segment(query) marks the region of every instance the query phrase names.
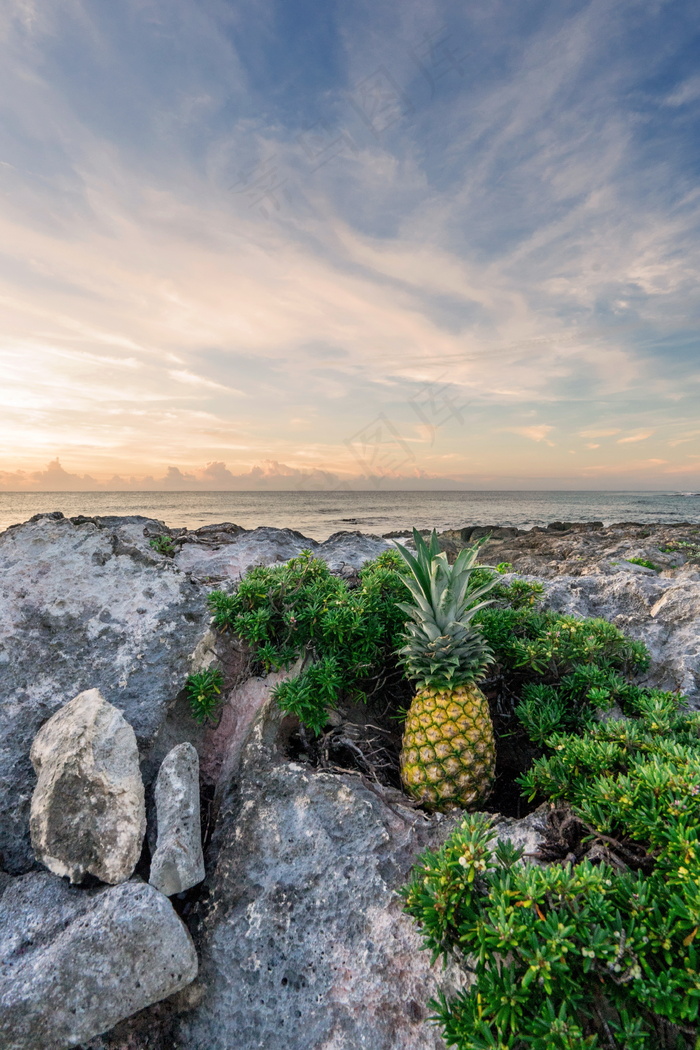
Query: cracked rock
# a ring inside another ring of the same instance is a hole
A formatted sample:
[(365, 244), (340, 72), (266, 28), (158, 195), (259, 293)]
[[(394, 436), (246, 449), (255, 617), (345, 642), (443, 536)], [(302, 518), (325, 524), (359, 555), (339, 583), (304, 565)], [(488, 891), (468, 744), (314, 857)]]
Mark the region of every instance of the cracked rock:
[(0, 901), (0, 1044), (4, 1050), (66, 1050), (105, 1032), (123, 1019), (187, 986), (197, 975), (197, 958), (190, 935), (165, 896), (140, 881), (93, 890), (75, 889), (49, 873), (39, 872), (13, 879)]

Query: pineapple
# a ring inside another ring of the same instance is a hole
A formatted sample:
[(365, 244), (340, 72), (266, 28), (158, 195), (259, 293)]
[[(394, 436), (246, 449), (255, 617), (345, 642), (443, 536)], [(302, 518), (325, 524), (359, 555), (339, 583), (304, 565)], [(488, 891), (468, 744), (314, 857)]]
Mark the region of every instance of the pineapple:
[(479, 545), (461, 551), (452, 567), (440, 551), (435, 530), (427, 544), (414, 528), (416, 555), (396, 544), (407, 567), (404, 578), (414, 600), (398, 606), (411, 617), (400, 654), (407, 676), (416, 681), (417, 691), (406, 717), (401, 754), (401, 774), (405, 790), (429, 809), (441, 810), (472, 807), (485, 800), (491, 790), (495, 766), (494, 734), (487, 699), (477, 686), (493, 657), (480, 631), (470, 622), (476, 611), (490, 602), (478, 600), (495, 585), (497, 577), (476, 588), (472, 579)]

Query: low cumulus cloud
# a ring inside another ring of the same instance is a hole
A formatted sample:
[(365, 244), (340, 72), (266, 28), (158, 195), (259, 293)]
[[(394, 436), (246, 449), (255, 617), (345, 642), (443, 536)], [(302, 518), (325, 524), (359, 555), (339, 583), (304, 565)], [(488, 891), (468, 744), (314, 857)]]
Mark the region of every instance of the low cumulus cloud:
[(66, 470), (57, 457), (41, 471), (0, 471), (0, 492), (10, 493), (33, 492), (101, 492), (240, 491), (318, 490), (371, 489), (386, 485), (394, 488), (414, 485), (417, 481), (443, 483), (444, 479), (415, 470), (409, 474), (387, 469), (375, 474), (340, 474), (335, 471), (313, 467), (305, 468), (294, 467), (276, 460), (264, 460), (247, 470), (237, 472), (230, 470), (224, 462), (211, 462), (199, 468), (185, 469), (170, 465), (162, 473), (133, 476), (114, 475), (99, 480), (88, 474), (80, 474)]
[(49, 463), (43, 471), (0, 471), (0, 492), (42, 492), (173, 491), (201, 490), (206, 491), (283, 489), (288, 482), (311, 483), (323, 478), (327, 484), (342, 484), (341, 479), (333, 473), (298, 469), (276, 461), (265, 461), (247, 471), (236, 473), (228, 469), (224, 462), (211, 462), (198, 469), (183, 470), (176, 466), (168, 466), (162, 476), (147, 475), (126, 477), (115, 475), (107, 479), (97, 480), (90, 475), (75, 473), (65, 470), (58, 458)]

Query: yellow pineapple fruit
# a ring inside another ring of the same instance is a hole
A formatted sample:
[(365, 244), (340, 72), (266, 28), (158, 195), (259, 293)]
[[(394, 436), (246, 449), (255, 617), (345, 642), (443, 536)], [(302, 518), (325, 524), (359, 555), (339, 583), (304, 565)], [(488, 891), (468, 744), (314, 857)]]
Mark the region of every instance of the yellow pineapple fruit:
[(407, 568), (404, 578), (414, 600), (399, 607), (411, 617), (400, 656), (408, 677), (415, 680), (418, 690), (406, 716), (401, 755), (401, 777), (406, 791), (431, 810), (475, 806), (489, 797), (495, 770), (495, 742), (488, 701), (477, 685), (493, 658), (481, 633), (471, 621), (475, 613), (489, 602), (480, 600), (497, 582), (496, 577), (476, 588), (472, 576), (479, 547), (462, 550), (452, 567), (440, 551), (435, 531), (427, 544), (414, 528), (415, 555), (397, 544)]

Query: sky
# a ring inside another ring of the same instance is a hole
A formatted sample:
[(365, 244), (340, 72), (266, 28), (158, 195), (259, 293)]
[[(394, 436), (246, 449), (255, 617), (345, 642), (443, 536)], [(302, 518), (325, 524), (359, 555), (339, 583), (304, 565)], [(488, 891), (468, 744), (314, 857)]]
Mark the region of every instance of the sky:
[(700, 490), (700, 185), (700, 10), (694, 0), (323, 0), (6, 0), (0, 11), (0, 490), (339, 488), (603, 489)]

